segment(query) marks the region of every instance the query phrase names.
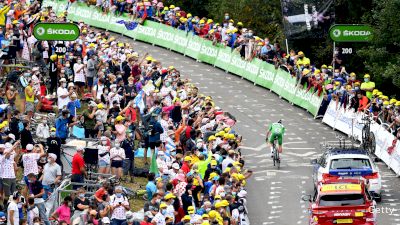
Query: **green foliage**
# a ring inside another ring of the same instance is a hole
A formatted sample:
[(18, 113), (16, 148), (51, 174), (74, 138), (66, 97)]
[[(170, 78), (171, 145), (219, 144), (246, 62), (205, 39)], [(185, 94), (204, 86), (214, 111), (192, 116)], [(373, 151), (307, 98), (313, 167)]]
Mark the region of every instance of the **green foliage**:
[[(387, 90), (390, 93), (399, 95), (400, 81), (400, 18), (398, 14), (400, 7), (400, 0), (373, 0), (373, 11), (363, 16), (363, 22), (373, 25), (374, 31), (374, 38), (368, 47), (364, 47), (362, 50), (358, 51), (358, 55), (364, 60), (364, 64), (366, 68), (373, 76), (380, 84), (388, 83), (390, 81), (389, 86), (385, 86)], [(392, 88), (394, 85), (396, 89)]]

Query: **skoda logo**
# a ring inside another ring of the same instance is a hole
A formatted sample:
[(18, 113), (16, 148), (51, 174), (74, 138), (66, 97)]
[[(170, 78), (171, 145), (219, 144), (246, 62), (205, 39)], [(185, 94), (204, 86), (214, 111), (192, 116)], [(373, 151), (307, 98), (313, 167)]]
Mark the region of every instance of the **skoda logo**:
[(341, 31), (339, 29), (335, 29), (334, 31), (333, 29), (333, 36), (338, 37), (341, 35)]
[(42, 35), (45, 33), (45, 29), (43, 27), (39, 27), (37, 30), (37, 34), (41, 36)]

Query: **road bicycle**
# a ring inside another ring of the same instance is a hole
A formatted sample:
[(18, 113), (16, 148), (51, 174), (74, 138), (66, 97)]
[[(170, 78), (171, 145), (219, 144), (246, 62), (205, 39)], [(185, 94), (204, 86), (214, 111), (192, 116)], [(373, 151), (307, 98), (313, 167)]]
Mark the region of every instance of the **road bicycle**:
[(276, 165), (279, 170), (280, 168), (280, 159), (279, 152), (276, 146), (276, 144), (277, 138), (275, 138), (272, 144), (273, 150), (273, 162), (275, 167)]
[(362, 119), (364, 126), (362, 130), (362, 147), (366, 150), (371, 154), (374, 154), (375, 152), (375, 148), (376, 144), (375, 140), (375, 136), (371, 130), (370, 131), (372, 119), (370, 116), (367, 115), (362, 118)]

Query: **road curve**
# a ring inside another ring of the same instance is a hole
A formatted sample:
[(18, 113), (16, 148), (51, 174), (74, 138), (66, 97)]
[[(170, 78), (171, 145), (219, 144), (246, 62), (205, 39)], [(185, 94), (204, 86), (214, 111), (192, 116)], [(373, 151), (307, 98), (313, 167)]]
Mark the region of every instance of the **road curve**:
[[(248, 205), (250, 221), (252, 225), (275, 224), (284, 225), (307, 224), (307, 203), (301, 201), (301, 194), (312, 194), (312, 185), (310, 159), (317, 157), (320, 153), (320, 142), (325, 141), (335, 141), (335, 132), (329, 127), (316, 120), (304, 110), (292, 105), (268, 90), (254, 85), (250, 82), (232, 74), (228, 74), (221, 70), (212, 66), (197, 62), (193, 59), (165, 49), (118, 35), (121, 41), (129, 43), (134, 46), (135, 50), (142, 54), (147, 52), (165, 66), (173, 65), (180, 70), (184, 78), (188, 78), (199, 87), (200, 92), (212, 96), (216, 104), (236, 117), (238, 121), (236, 129), (243, 137), (243, 144), (242, 151), (246, 161), (246, 166), (253, 169), (254, 175), (248, 182)], [(382, 203), (377, 206), (387, 209), (378, 214), (378, 224), (393, 225), (400, 225), (400, 180), (382, 163), (378, 163), (382, 173), (385, 190)], [(272, 161), (269, 156), (269, 151), (265, 144), (265, 136), (267, 125), (283, 118), (287, 131), (284, 140), (284, 153), (282, 157), (281, 169), (277, 171), (272, 165)]]

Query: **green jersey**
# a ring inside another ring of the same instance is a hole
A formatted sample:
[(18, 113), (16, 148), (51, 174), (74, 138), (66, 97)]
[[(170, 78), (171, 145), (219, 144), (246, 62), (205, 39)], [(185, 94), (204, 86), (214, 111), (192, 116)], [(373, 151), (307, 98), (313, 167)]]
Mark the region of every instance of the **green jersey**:
[(285, 127), (282, 124), (278, 123), (272, 123), (271, 125), (270, 123), (269, 130), (269, 131), (276, 135), (283, 135), (285, 131)]

